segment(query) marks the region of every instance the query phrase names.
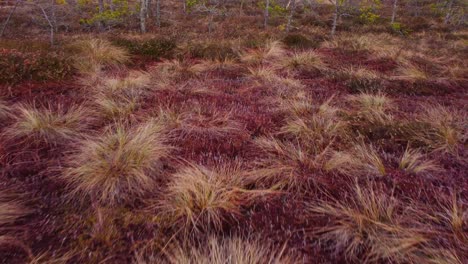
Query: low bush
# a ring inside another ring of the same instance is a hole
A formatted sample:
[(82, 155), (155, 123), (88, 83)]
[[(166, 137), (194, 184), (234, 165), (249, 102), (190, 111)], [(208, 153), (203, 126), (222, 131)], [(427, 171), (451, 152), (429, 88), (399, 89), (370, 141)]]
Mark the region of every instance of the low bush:
[(70, 58), (61, 52), (39, 53), (41, 52), (20, 52), (14, 49), (0, 49), (0, 83), (7, 84), (15, 84), (22, 81), (31, 80), (37, 81), (60, 80), (67, 78), (73, 73), (73, 69)]
[(171, 58), (173, 54), (174, 49), (176, 48), (176, 44), (174, 40), (167, 39), (163, 38), (153, 38), (144, 40), (138, 39), (130, 39), (119, 37), (112, 40), (112, 43), (120, 47), (126, 48), (131, 54), (135, 55), (139, 55), (147, 57), (154, 59), (165, 58)]
[(227, 42), (208, 42), (204, 43), (202, 42), (200, 43), (191, 43), (187, 45), (183, 49), (178, 55), (180, 56), (201, 59), (220, 60), (231, 59), (235, 59), (239, 56), (237, 51), (233, 47), (231, 43)]
[(310, 39), (301, 34), (288, 34), (282, 41), (287, 47), (292, 48), (306, 49), (309, 48), (315, 48), (319, 47), (320, 43), (320, 41)]

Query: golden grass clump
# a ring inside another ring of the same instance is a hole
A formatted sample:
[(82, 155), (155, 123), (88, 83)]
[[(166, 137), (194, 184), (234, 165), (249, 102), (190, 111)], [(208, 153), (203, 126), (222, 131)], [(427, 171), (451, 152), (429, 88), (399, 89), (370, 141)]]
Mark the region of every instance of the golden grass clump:
[(184, 135), (205, 135), (215, 137), (219, 137), (227, 135), (239, 134), (243, 132), (243, 127), (241, 123), (237, 121), (232, 119), (231, 114), (224, 114), (217, 112), (208, 113), (198, 112), (200, 111), (187, 115), (185, 117), (180, 128)]
[(162, 159), (169, 157), (171, 148), (166, 142), (167, 136), (162, 125), (156, 122), (152, 121), (133, 128), (118, 124), (108, 129), (104, 134), (99, 137), (84, 140), (80, 143), (76, 152), (68, 157), (67, 166), (65, 170), (64, 177), (77, 197), (84, 195), (97, 202), (110, 205), (130, 200), (155, 187), (155, 183), (162, 172)]
[(158, 80), (164, 82), (162, 83), (179, 82), (198, 77), (203, 73), (210, 69), (211, 65), (204, 63), (199, 63), (195, 64), (191, 62), (184, 60), (180, 60), (177, 59), (173, 60), (166, 60), (157, 65), (152, 72)]
[(303, 52), (295, 53), (291, 56), (284, 59), (278, 62), (280, 68), (286, 69), (290, 71), (322, 71), (326, 69), (326, 65), (321, 58), (316, 52), (312, 51), (305, 51)]
[(70, 46), (77, 53), (74, 57), (74, 66), (82, 73), (90, 73), (97, 72), (106, 67), (117, 67), (122, 65), (129, 61), (130, 58), (128, 52), (124, 48), (114, 46), (111, 42), (103, 39), (89, 39), (85, 40), (80, 40)]
[(196, 231), (204, 230), (212, 226), (216, 229), (221, 229), (224, 221), (234, 215), (240, 214), (241, 207), (249, 204), (257, 196), (267, 193), (269, 191), (251, 190), (245, 189), (248, 184), (247, 179), (238, 164), (234, 165), (224, 165), (210, 169), (199, 165), (191, 164), (181, 169), (171, 177), (164, 197), (157, 206), (163, 215), (172, 219), (171, 223), (178, 223), (187, 231), (195, 230)]
[(365, 92), (350, 97), (350, 102), (356, 107), (356, 112), (351, 114), (359, 121), (364, 121), (370, 124), (375, 125), (387, 125), (392, 123), (393, 119), (392, 115), (387, 112), (393, 108), (393, 101), (384, 94), (380, 92), (374, 94)]
[(7, 118), (11, 115), (9, 108), (6, 103), (1, 98), (0, 100), (0, 121), (1, 121)]
[(432, 78), (430, 74), (420, 67), (412, 64), (410, 63), (403, 63), (398, 67), (396, 72), (397, 75), (393, 76), (393, 78), (399, 80), (403, 80), (415, 82), (421, 82), (430, 80)]
[[(328, 221), (326, 226), (317, 229), (314, 233), (321, 241), (330, 243), (330, 250), (334, 250), (338, 254), (343, 254), (348, 260), (355, 261), (359, 260), (364, 263), (379, 263), (383, 261), (388, 261), (398, 263), (407, 261), (416, 257), (420, 257), (428, 239), (423, 235), (404, 225), (406, 219), (401, 203), (392, 196), (377, 193), (373, 186), (363, 189), (356, 184), (354, 195), (348, 200), (344, 199), (320, 200), (312, 204), (309, 209), (313, 215), (327, 217)], [(430, 255), (425, 260), (431, 259)]]
[(269, 264), (296, 263), (298, 260), (296, 256), (285, 252), (285, 246), (279, 247), (272, 246), (269, 242), (264, 241), (257, 238), (246, 239), (239, 237), (230, 237), (222, 239), (214, 237), (210, 237), (207, 242), (202, 244), (203, 246), (198, 247), (192, 246), (185, 247), (175, 246), (163, 257), (163, 260), (156, 258), (146, 259), (138, 254), (134, 262), (136, 264), (153, 264), (157, 263), (178, 264), (204, 263), (217, 264), (233, 263), (234, 264), (257, 264), (264, 263)]
[(252, 79), (255, 82), (259, 85), (263, 85), (270, 86), (272, 90), (278, 93), (279, 95), (287, 93), (292, 89), (294, 90), (303, 88), (304, 86), (300, 81), (293, 78), (291, 78), (280, 76), (275, 72), (273, 68), (265, 67), (260, 67), (258, 68), (249, 68), (249, 75)]
[(286, 56), (286, 51), (280, 41), (268, 41), (263, 48), (248, 50), (242, 53), (240, 57), (242, 62), (246, 63), (250, 65), (258, 65), (272, 63)]
[(350, 149), (346, 151), (335, 151), (329, 160), (325, 163), (325, 169), (328, 171), (336, 171), (342, 174), (353, 177), (366, 176), (382, 176), (386, 175), (386, 170), (383, 161), (375, 148), (371, 145), (367, 145), (362, 142), (361, 143), (357, 143)]
[(107, 78), (103, 80), (103, 85), (99, 87), (99, 90), (105, 93), (114, 94), (135, 94), (139, 95), (144, 93), (144, 91), (148, 90), (151, 82), (150, 74), (146, 72), (136, 71), (131, 71), (126, 77), (122, 78)]
[(13, 117), (14, 122), (11, 126), (7, 127), (4, 133), (7, 138), (11, 140), (18, 140), (31, 143), (36, 143), (43, 142), (49, 145), (55, 145), (63, 143), (67, 141), (72, 141), (80, 138), (79, 133), (85, 131), (90, 120), (87, 110), (80, 106), (71, 106), (67, 108), (59, 104), (55, 109), (49, 105), (47, 108), (38, 108), (33, 105), (21, 105), (14, 107), (15, 112), (19, 113)]
[(327, 48), (338, 49), (346, 53), (369, 53), (379, 58), (395, 58), (401, 51), (399, 47), (401, 45), (398, 39), (399, 38), (395, 38), (388, 34), (343, 34), (336, 37), (329, 41), (324, 42), (323, 46)]
[(323, 165), (324, 157), (323, 153), (316, 155), (309, 153), (305, 147), (299, 144), (294, 144), (290, 142), (283, 142), (275, 138), (261, 137), (254, 141), (255, 146), (261, 151), (260, 159), (256, 161), (257, 168), (248, 174), (254, 183), (255, 182), (260, 185), (271, 186), (276, 186), (286, 188), (299, 188), (305, 184), (305, 178), (312, 170), (320, 169)]
[(107, 95), (103, 93), (100, 93), (95, 96), (96, 112), (103, 118), (107, 120), (121, 120), (128, 119), (138, 108), (140, 104), (139, 99), (136, 95)]
[(341, 121), (338, 115), (339, 110), (331, 105), (330, 104), (333, 97), (318, 106), (308, 102), (309, 106), (308, 108), (304, 100), (290, 100), (288, 104), (282, 108), (289, 107), (286, 112), (289, 112), (286, 118), (286, 124), (281, 127), (280, 134), (282, 134), (293, 137), (301, 142), (303, 146), (312, 153), (318, 155), (328, 148), (344, 131), (345, 123)]
[(18, 202), (14, 200), (11, 196), (7, 194), (3, 191), (0, 191), (0, 227), (10, 224), (14, 223), (16, 220), (28, 214), (30, 212), (25, 207)]
[(435, 151), (446, 153), (451, 153), (456, 155), (459, 153), (459, 149), (466, 141), (468, 133), (467, 127), (466, 115), (459, 111), (451, 110), (439, 105), (429, 106), (424, 107), (422, 113), (419, 114), (416, 119), (416, 123), (410, 125), (411, 140)]
[(439, 168), (434, 161), (424, 159), (424, 155), (418, 150), (407, 148), (403, 154), (400, 160), (399, 164), (399, 168), (407, 172), (416, 174), (425, 173), (435, 172), (439, 170)]

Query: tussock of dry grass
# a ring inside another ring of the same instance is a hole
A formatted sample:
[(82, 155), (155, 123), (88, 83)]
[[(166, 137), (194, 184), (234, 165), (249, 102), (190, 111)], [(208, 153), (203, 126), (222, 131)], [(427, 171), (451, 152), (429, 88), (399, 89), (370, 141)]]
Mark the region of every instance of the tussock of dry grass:
[(268, 193), (268, 191), (254, 190), (245, 189), (249, 182), (248, 182), (244, 171), (237, 165), (224, 165), (212, 169), (202, 166), (190, 164), (171, 176), (166, 192), (158, 207), (162, 214), (170, 218), (172, 223), (177, 223), (183, 227), (186, 231), (197, 230), (195, 231), (205, 230), (211, 226), (219, 230), (222, 226), (225, 220), (235, 215), (239, 215), (242, 207), (249, 204), (255, 197)]
[(286, 188), (297, 188), (306, 183), (304, 177), (308, 175), (312, 171), (319, 169), (323, 166), (324, 157), (326, 153), (322, 153), (315, 155), (309, 153), (305, 146), (298, 144), (294, 144), (290, 142), (283, 142), (274, 138), (263, 137), (255, 139), (254, 143), (261, 152), (260, 157), (256, 162), (257, 168), (251, 172), (249, 177), (254, 181), (259, 184), (270, 186), (275, 185), (282, 186)]
[(386, 173), (386, 169), (380, 156), (373, 146), (362, 143), (357, 143), (350, 149), (346, 151), (340, 151), (334, 152), (331, 158), (325, 163), (325, 169), (329, 171), (336, 171), (342, 174), (353, 177), (364, 176), (384, 176)]
[(341, 136), (344, 131), (345, 124), (338, 115), (339, 110), (331, 105), (332, 97), (320, 105), (315, 105), (307, 99), (297, 100), (289, 100), (281, 107), (289, 114), (286, 118), (286, 124), (281, 127), (280, 134), (283, 134), (292, 137), (302, 143), (311, 153), (318, 154), (322, 153), (325, 150), (334, 142), (337, 137)]
[(401, 48), (400, 41), (388, 34), (368, 34), (364, 35), (356, 34), (342, 34), (329, 41), (323, 42), (323, 47), (337, 49), (344, 51), (342, 52), (351, 53), (359, 52), (362, 53), (369, 53), (379, 58), (394, 58), (401, 52)]
[(72, 45), (72, 49), (76, 50), (77, 54), (75, 55), (74, 62), (74, 66), (82, 73), (89, 73), (98, 72), (105, 67), (117, 67), (122, 65), (126, 63), (130, 58), (128, 52), (122, 48), (114, 46), (109, 41), (102, 39), (90, 39), (78, 41)]
[(9, 108), (6, 103), (5, 101), (4, 103), (4, 101), (0, 99), (0, 121), (1, 121), (9, 117), (10, 116), (10, 112)]
[(151, 80), (148, 73), (135, 71), (134, 72), (130, 72), (128, 76), (124, 78), (117, 78), (113, 77), (107, 78), (103, 78), (101, 86), (99, 84), (97, 91), (94, 95), (94, 101), (96, 105), (96, 112), (101, 115), (104, 119), (111, 120), (121, 120), (130, 117), (135, 110), (139, 107), (141, 101), (149, 91)]
[(286, 69), (290, 71), (324, 71), (327, 67), (318, 54), (312, 51), (306, 51), (304, 52), (294, 53), (293, 55), (282, 60), (278, 62), (280, 68)]
[(327, 217), (330, 222), (325, 226), (316, 230), (315, 234), (320, 240), (330, 243), (330, 250), (334, 250), (336, 254), (342, 254), (352, 261), (361, 261), (365, 263), (379, 263), (383, 261), (389, 261), (397, 263), (406, 262), (428, 263), (436, 257), (442, 257), (442, 251), (428, 247), (429, 239), (423, 234), (405, 225), (407, 219), (402, 203), (393, 197), (383, 194), (378, 194), (374, 187), (363, 189), (357, 185), (354, 194), (347, 200), (320, 200), (310, 206), (310, 212), (315, 215)]
[(397, 75), (393, 76), (394, 79), (401, 80), (411, 81), (415, 82), (417, 81), (421, 82), (430, 80), (431, 78), (430, 74), (420, 67), (412, 64), (410, 63), (402, 63), (397, 69)]
[(4, 192), (0, 190), (0, 227), (4, 226), (5, 225), (11, 224), (16, 220), (19, 218), (24, 216), (30, 212), (29, 210), (28, 210), (22, 205)]
[(468, 235), (466, 229), (468, 226), (468, 205), (465, 200), (459, 197), (454, 193), (450, 201), (441, 202), (441, 212), (436, 213), (436, 218), (449, 228), (455, 238), (459, 240), (462, 243), (468, 243)]
[(122, 78), (118, 78), (114, 77), (106, 78), (103, 81), (103, 86), (98, 87), (100, 91), (111, 94), (135, 94), (139, 95), (144, 93), (143, 92), (149, 89), (151, 82), (150, 74), (146, 72), (136, 71), (131, 71), (126, 77)]
[(166, 143), (167, 137), (161, 124), (154, 122), (149, 122), (133, 128), (118, 124), (114, 127), (109, 129), (100, 137), (84, 140), (80, 143), (76, 152), (68, 157), (67, 167), (65, 171), (64, 178), (69, 184), (73, 194), (77, 197), (84, 195), (94, 201), (104, 204), (110, 205), (120, 202), (126, 202), (138, 196), (155, 187), (156, 182), (161, 173), (162, 167), (162, 159), (169, 157), (171, 148)]
[(203, 73), (210, 69), (211, 65), (202, 63), (195, 64), (185, 60), (166, 60), (159, 64), (158, 64), (153, 73), (160, 81), (168, 83), (169, 82), (178, 82), (186, 80), (193, 78), (197, 78), (199, 76)]
[(263, 67), (257, 68), (249, 68), (249, 76), (259, 85), (265, 85), (271, 87), (276, 92), (281, 95), (282, 94), (287, 93), (292, 89), (296, 90), (298, 89), (302, 89), (304, 86), (300, 81), (293, 78), (284, 77), (279, 75), (275, 72), (273, 68)]
[(417, 174), (424, 173), (437, 172), (440, 168), (436, 165), (434, 161), (425, 159), (423, 154), (419, 150), (411, 149), (407, 148), (403, 154), (400, 160), (399, 164), (399, 168), (407, 172)]
[(421, 144), (430, 149), (444, 153), (451, 153), (457, 155), (461, 146), (465, 143), (468, 135), (466, 115), (458, 111), (448, 109), (439, 105), (434, 106), (426, 106), (416, 119), (417, 123), (411, 125), (412, 140)]
[(88, 111), (79, 106), (72, 106), (66, 109), (61, 105), (53, 109), (50, 105), (46, 108), (38, 108), (33, 105), (17, 105), (13, 110), (18, 114), (13, 117), (14, 122), (11, 126), (6, 128), (4, 135), (11, 140), (18, 140), (32, 143), (43, 142), (49, 145), (55, 145), (74, 140), (79, 139), (79, 133), (85, 131), (90, 120)]
[(216, 137), (239, 134), (243, 132), (243, 125), (239, 122), (233, 119), (231, 112), (223, 113), (214, 110), (197, 107), (190, 113), (187, 112), (183, 115), (181, 124), (180, 129), (183, 135), (202, 135)]
[(381, 92), (375, 94), (367, 93), (362, 93), (358, 95), (351, 96), (349, 99), (356, 109), (356, 112), (352, 114), (354, 118), (362, 125), (365, 125), (363, 122), (367, 123), (366, 125), (371, 126), (379, 126), (390, 125), (393, 123), (393, 119), (392, 115), (387, 112), (393, 108), (393, 101)]
[(139, 98), (132, 95), (125, 96), (123, 95), (118, 95), (110, 96), (103, 93), (100, 93), (95, 96), (96, 112), (103, 118), (107, 120), (122, 120), (130, 118), (133, 113), (137, 110), (140, 104), (139, 102)]
[(231, 263), (240, 264), (256, 264), (263, 263), (267, 264), (296, 263), (298, 260), (294, 255), (285, 253), (285, 247), (274, 247), (268, 242), (257, 239), (245, 239), (238, 237), (231, 237), (222, 239), (210, 237), (208, 241), (199, 247), (184, 247), (176, 246), (164, 256), (163, 260), (155, 257), (145, 258), (141, 255), (137, 255), (134, 261), (135, 264), (153, 264), (157, 263), (178, 264), (202, 263), (219, 264)]
[(268, 41), (263, 48), (244, 51), (241, 55), (241, 61), (250, 65), (258, 65), (271, 63), (276, 61), (286, 56), (286, 51), (280, 41)]

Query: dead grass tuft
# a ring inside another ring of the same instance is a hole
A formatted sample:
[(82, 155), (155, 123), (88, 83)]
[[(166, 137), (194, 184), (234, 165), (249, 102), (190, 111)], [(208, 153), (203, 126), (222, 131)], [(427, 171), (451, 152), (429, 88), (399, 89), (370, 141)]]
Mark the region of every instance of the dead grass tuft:
[(4, 191), (0, 191), (0, 227), (10, 224), (14, 223), (16, 220), (28, 214), (30, 211), (28, 210), (22, 205), (17, 201), (12, 198), (11, 195), (7, 195)]
[(282, 58), (286, 55), (286, 51), (280, 41), (270, 41), (265, 44), (265, 46), (259, 49), (248, 50), (241, 54), (241, 61), (250, 65), (259, 65), (271, 63), (276, 61)]
[(434, 161), (430, 160), (425, 160), (423, 154), (418, 150), (411, 149), (407, 148), (401, 158), (399, 164), (399, 168), (407, 172), (416, 174), (425, 173), (435, 172), (439, 170), (439, 168)]
[(82, 73), (90, 73), (97, 72), (101, 70), (106, 67), (117, 67), (122, 65), (126, 63), (130, 59), (128, 52), (122, 48), (114, 46), (109, 41), (102, 39), (89, 39), (78, 41), (73, 44), (71, 48), (76, 51), (76, 55), (74, 57), (74, 66)]
[(410, 124), (411, 140), (432, 150), (444, 153), (450, 153), (456, 155), (459, 153), (459, 149), (466, 141), (468, 133), (467, 128), (466, 116), (459, 111), (451, 110), (439, 105), (433, 106), (426, 106), (416, 119), (416, 123)]
[(225, 220), (235, 215), (239, 215), (242, 207), (247, 205), (257, 196), (266, 194), (270, 191), (254, 190), (250, 190), (245, 187), (249, 184), (245, 176), (245, 172), (240, 169), (239, 164), (231, 165), (224, 165), (210, 169), (206, 167), (193, 164), (191, 164), (181, 169), (176, 173), (172, 175), (163, 200), (159, 202), (159, 209), (162, 213), (162, 215), (170, 218), (172, 223), (177, 223), (187, 231), (200, 231), (205, 230), (210, 227), (220, 230)]
[(38, 108), (33, 105), (17, 105), (13, 110), (19, 114), (13, 117), (14, 123), (5, 130), (4, 134), (8, 139), (18, 141), (18, 140), (30, 143), (34, 143), (43, 142), (49, 145), (54, 145), (61, 144), (68, 141), (73, 141), (79, 138), (79, 133), (86, 130), (90, 120), (88, 111), (80, 106), (73, 106), (66, 108), (59, 104), (55, 109), (49, 105), (47, 108)]
[(386, 173), (386, 169), (380, 156), (372, 145), (367, 145), (361, 142), (362, 143), (357, 143), (350, 149), (346, 151), (341, 151), (335, 152), (325, 165), (325, 169), (329, 171), (336, 171), (342, 174), (353, 177), (366, 176), (384, 176)]
[[(322, 241), (330, 243), (330, 249), (335, 250), (335, 254), (343, 254), (348, 260), (355, 261), (359, 260), (365, 263), (378, 263), (382, 261), (387, 261), (399, 263), (407, 261), (416, 257), (421, 258), (421, 252), (424, 248), (428, 238), (414, 230), (403, 225), (406, 219), (400, 202), (392, 196), (377, 193), (374, 187), (363, 189), (357, 184), (354, 193), (348, 200), (343, 199), (337, 200), (320, 200), (312, 204), (309, 210), (314, 215), (327, 217), (329, 221), (325, 227), (318, 228), (314, 234)], [(431, 259), (433, 256), (425, 256), (425, 260)]]
[(318, 54), (312, 51), (306, 51), (304, 52), (294, 53), (293, 55), (282, 60), (277, 63), (279, 63), (278, 67), (283, 69), (287, 69), (289, 71), (304, 71), (308, 72), (315, 71), (324, 71), (327, 67)]
[[(299, 260), (294, 255), (285, 253), (285, 247), (275, 247), (265, 241), (258, 239), (245, 239), (238, 237), (232, 237), (221, 239), (210, 237), (205, 246), (199, 247), (189, 246), (188, 248), (177, 246), (172, 249), (165, 257), (162, 263), (175, 264), (205, 263), (218, 264), (222, 264), (226, 262), (240, 264), (251, 264), (264, 263), (269, 264), (294, 263)], [(139, 261), (134, 262), (139, 264), (148, 263), (159, 263), (153, 260), (149, 262), (141, 261), (141, 256)]]
[(126, 202), (155, 187), (158, 176), (162, 173), (162, 159), (169, 157), (171, 149), (166, 143), (167, 137), (161, 124), (152, 121), (133, 128), (120, 124), (108, 129), (102, 136), (96, 138), (84, 140), (80, 143), (76, 152), (68, 157), (67, 167), (63, 176), (70, 186), (73, 194), (79, 197), (83, 194), (98, 203), (111, 205), (121, 202)]
[(2, 121), (6, 119), (11, 116), (10, 109), (4, 101), (0, 99), (0, 121)]

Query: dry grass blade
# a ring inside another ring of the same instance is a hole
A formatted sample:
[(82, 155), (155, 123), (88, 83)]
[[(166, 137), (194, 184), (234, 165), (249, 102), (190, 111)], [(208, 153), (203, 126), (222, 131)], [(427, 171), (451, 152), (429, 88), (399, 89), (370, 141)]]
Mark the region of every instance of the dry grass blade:
[(426, 173), (435, 172), (441, 169), (436, 165), (434, 161), (430, 160), (425, 160), (423, 155), (420, 151), (412, 149), (407, 148), (401, 158), (399, 164), (399, 168), (405, 171), (416, 174), (421, 173)]
[(449, 153), (458, 155), (460, 146), (465, 143), (468, 136), (467, 121), (466, 115), (458, 111), (453, 111), (439, 105), (429, 107), (425, 107), (422, 113), (417, 118), (415, 123), (410, 125), (410, 131), (412, 134), (411, 140), (422, 144), (430, 149), (444, 153)]
[(259, 239), (244, 239), (237, 237), (233, 237), (222, 239), (223, 240), (213, 237), (208, 240), (207, 247), (195, 248), (194, 247), (185, 249), (177, 247), (168, 254), (166, 255), (167, 263), (172, 264), (206, 263), (219, 264), (226, 263), (227, 259), (230, 263), (255, 264), (260, 263), (271, 264), (292, 263), (297, 261), (296, 256), (285, 254), (284, 248), (274, 247), (268, 243)]
[(167, 193), (160, 203), (159, 207), (162, 212), (163, 216), (168, 216), (173, 222), (178, 223), (187, 231), (192, 228), (197, 231), (204, 230), (212, 226), (216, 229), (221, 229), (224, 220), (233, 215), (240, 214), (241, 207), (246, 205), (259, 195), (269, 194), (269, 191), (259, 190), (250, 190), (246, 189), (247, 181), (244, 173), (238, 165), (225, 165), (211, 169), (201, 166), (192, 164), (183, 168), (173, 175), (167, 189)]
[(335, 152), (330, 159), (325, 163), (325, 169), (330, 171), (333, 170), (345, 175), (357, 177), (358, 176), (382, 176), (386, 175), (386, 170), (382, 160), (378, 153), (372, 145), (367, 145), (363, 143), (359, 143), (354, 145), (351, 149), (341, 152)]
[(399, 262), (406, 260), (428, 240), (422, 235), (409, 228), (404, 227), (401, 223), (404, 216), (400, 212), (400, 202), (393, 197), (377, 193), (373, 186), (365, 190), (356, 184), (354, 194), (349, 201), (339, 200), (321, 200), (311, 205), (309, 210), (313, 215), (322, 216), (326, 216), (330, 221), (325, 227), (319, 228), (314, 232), (321, 240), (330, 242), (330, 249), (334, 249), (336, 253), (343, 254), (350, 260), (358, 260), (361, 256), (364, 263), (375, 263), (386, 260)]
[(69, 157), (64, 177), (68, 182), (74, 194), (79, 197), (83, 194), (94, 202), (111, 205), (120, 202), (126, 202), (153, 188), (162, 169), (162, 160), (170, 155), (171, 147), (166, 144), (167, 137), (161, 124), (153, 122), (148, 123), (132, 128), (117, 124), (115, 128), (111, 128), (99, 138), (84, 140), (79, 144), (77, 152)]
[(90, 120), (88, 111), (82, 107), (78, 106), (72, 106), (65, 109), (61, 104), (55, 109), (50, 106), (47, 108), (37, 108), (32, 105), (19, 105), (15, 107), (15, 112), (18, 112), (18, 116), (14, 116), (14, 123), (4, 131), (6, 137), (12, 140), (22, 140), (31, 143), (43, 142), (49, 145), (55, 145), (79, 139), (79, 133), (86, 130)]
[(130, 59), (129, 55), (127, 51), (119, 47), (113, 46), (109, 41), (102, 39), (90, 39), (78, 41), (71, 46), (72, 50), (76, 50), (76, 54), (74, 60), (74, 66), (82, 73), (90, 73), (97, 72), (101, 70), (105, 67), (118, 67), (126, 63)]

